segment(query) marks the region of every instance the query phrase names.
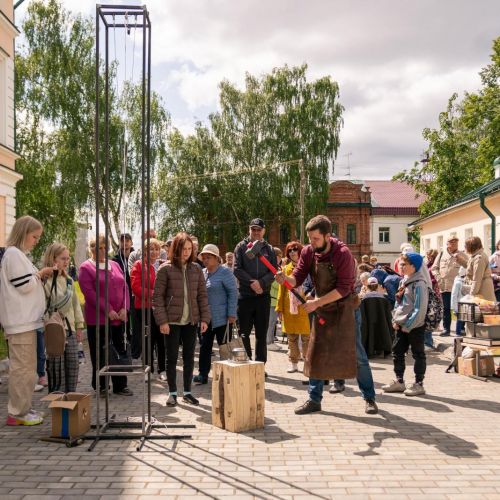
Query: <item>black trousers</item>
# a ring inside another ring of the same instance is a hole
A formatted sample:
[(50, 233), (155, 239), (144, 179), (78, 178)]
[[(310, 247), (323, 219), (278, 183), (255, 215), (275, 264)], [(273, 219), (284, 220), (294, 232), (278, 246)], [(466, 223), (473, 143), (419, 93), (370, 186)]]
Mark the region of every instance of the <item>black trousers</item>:
[(443, 327), (445, 332), (450, 333), (451, 323), (451, 292), (441, 292), (441, 295), (443, 303)]
[(424, 340), (425, 325), (412, 330), (408, 333), (404, 332), (400, 330), (396, 331), (395, 339), (392, 348), (394, 367), (395, 374), (399, 380), (404, 379), (405, 366), (405, 356), (411, 346), (412, 355), (414, 359), (414, 365), (415, 381), (418, 383), (424, 380), (426, 369), (426, 360)]
[(131, 322), (130, 329), (131, 327), (131, 352), (132, 358), (137, 359), (141, 357), (142, 351), (141, 323), (137, 316), (135, 307), (131, 307), (129, 315)]
[[(87, 332), (92, 368), (92, 386), (96, 391), (96, 373), (95, 373), (97, 353), (96, 349), (97, 345), (96, 338), (96, 325), (87, 325)], [(126, 349), (125, 344), (125, 336), (124, 325), (123, 323), (119, 325), (109, 325), (109, 335), (116, 349), (119, 353), (123, 353)], [(127, 387), (127, 376), (113, 376), (111, 377), (113, 388), (113, 392), (118, 392)], [(105, 365), (104, 349), (105, 343), (105, 329), (104, 325), (100, 325), (100, 369)], [(99, 390), (106, 389), (105, 381), (105, 377), (101, 375), (99, 383)]]
[[(165, 336), (160, 331), (154, 318), (152, 309), (150, 314), (151, 320), (150, 333), (149, 338), (146, 338), (146, 352), (149, 354), (145, 362), (151, 367), (151, 373), (154, 373), (154, 354), (156, 350), (157, 368), (157, 372), (160, 373), (166, 371), (165, 350)], [(138, 324), (139, 332), (141, 331), (142, 325), (142, 309), (140, 308), (135, 309), (135, 314)], [(148, 310), (145, 308), (145, 325), (148, 325)], [(142, 336), (141, 341), (142, 343)]]
[(211, 355), (214, 338), (216, 338), (219, 346), (224, 343), (224, 336), (226, 328), (226, 324), (215, 328), (214, 329), (210, 323), (207, 330), (202, 336), (199, 354), (199, 372), (202, 377), (208, 377), (211, 366)]
[(167, 381), (170, 392), (177, 392), (176, 373), (176, 369), (179, 350), (180, 340), (182, 340), (183, 376), (184, 392), (190, 392), (194, 367), (194, 360), (196, 340), (196, 334), (197, 326), (192, 324), (182, 325), (174, 325), (170, 324), (170, 331), (169, 335), (165, 335), (166, 357), (166, 363)]
[(270, 294), (247, 298), (242, 298), (238, 300), (238, 317), (240, 332), (245, 348), (250, 359), (252, 359), (252, 353), (250, 341), (250, 336), (253, 326), (255, 329), (256, 344), (255, 347), (255, 361), (267, 362), (267, 348), (266, 341), (270, 309)]

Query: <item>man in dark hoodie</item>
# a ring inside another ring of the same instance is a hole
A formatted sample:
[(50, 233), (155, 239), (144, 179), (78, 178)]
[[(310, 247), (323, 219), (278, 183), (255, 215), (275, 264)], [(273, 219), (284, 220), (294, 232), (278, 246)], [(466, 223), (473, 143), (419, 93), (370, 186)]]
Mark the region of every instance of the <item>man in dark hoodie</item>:
[[(234, 274), (239, 283), (238, 313), (237, 311), (240, 333), (248, 356), (252, 358), (250, 339), (251, 330), (254, 326), (256, 340), (255, 349), (255, 361), (267, 362), (267, 355), (266, 338), (268, 326), (271, 299), (270, 294), (271, 285), (274, 279), (272, 272), (257, 259), (250, 259), (246, 254), (248, 243), (263, 240), (265, 232), (265, 225), (263, 219), (257, 218), (250, 221), (249, 236), (239, 243), (234, 250)], [(277, 259), (272, 247), (266, 241), (260, 253), (267, 258), (273, 266), (277, 267)]]

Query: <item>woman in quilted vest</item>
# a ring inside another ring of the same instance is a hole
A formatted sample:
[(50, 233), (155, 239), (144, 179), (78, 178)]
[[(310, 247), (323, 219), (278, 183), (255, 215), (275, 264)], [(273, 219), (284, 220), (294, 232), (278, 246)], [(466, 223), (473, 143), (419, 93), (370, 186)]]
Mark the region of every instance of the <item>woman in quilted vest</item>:
[[(60, 243), (53, 243), (46, 250), (44, 257), (44, 267), (54, 267), (54, 273), (51, 279), (47, 280), (44, 285), (45, 295), (50, 303), (49, 314), (56, 310), (65, 318), (66, 327), (66, 342), (64, 355), (55, 357), (47, 356), (48, 392), (60, 391), (69, 392), (75, 392), (77, 387), (79, 367), (78, 352), (78, 342), (83, 341), (83, 333), (84, 321), (82, 311), (72, 278), (67, 273), (70, 257), (68, 248)], [(52, 286), (55, 281), (55, 287)]]
[(199, 402), (191, 393), (191, 387), (194, 365), (197, 326), (200, 322), (201, 334), (206, 331), (211, 318), (205, 281), (201, 267), (195, 261), (194, 247), (192, 238), (186, 233), (178, 233), (172, 243), (169, 253), (169, 260), (159, 268), (156, 279), (153, 296), (153, 305), (154, 315), (161, 332), (165, 336), (167, 381), (169, 389), (169, 395), (166, 405), (172, 407), (177, 405), (177, 393), (176, 370), (180, 341), (182, 341), (183, 355), (183, 401), (197, 406)]

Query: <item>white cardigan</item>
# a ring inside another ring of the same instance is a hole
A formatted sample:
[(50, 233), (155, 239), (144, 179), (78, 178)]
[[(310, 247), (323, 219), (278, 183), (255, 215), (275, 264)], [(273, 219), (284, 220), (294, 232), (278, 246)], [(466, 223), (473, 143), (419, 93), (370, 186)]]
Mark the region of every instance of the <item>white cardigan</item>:
[(0, 265), (0, 322), (7, 335), (31, 331), (43, 327), (43, 316), (45, 309), (45, 295), (42, 281), (37, 276), (37, 269), (23, 252), (16, 247), (7, 247)]

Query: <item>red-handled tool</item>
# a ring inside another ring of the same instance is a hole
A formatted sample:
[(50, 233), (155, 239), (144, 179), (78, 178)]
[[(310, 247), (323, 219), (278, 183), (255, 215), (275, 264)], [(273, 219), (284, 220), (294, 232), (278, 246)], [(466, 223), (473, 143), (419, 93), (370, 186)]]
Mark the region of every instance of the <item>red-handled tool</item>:
[[(247, 245), (246, 255), (252, 259), (256, 257), (276, 276), (277, 270), (269, 261), (266, 257), (261, 254), (262, 242), (259, 241), (255, 242), (249, 242)], [(303, 304), (307, 302), (293, 287), (286, 279), (283, 284), (287, 288), (291, 291), (296, 298)], [(326, 323), (325, 319), (315, 312), (312, 313), (318, 317), (318, 322), (322, 325)]]

